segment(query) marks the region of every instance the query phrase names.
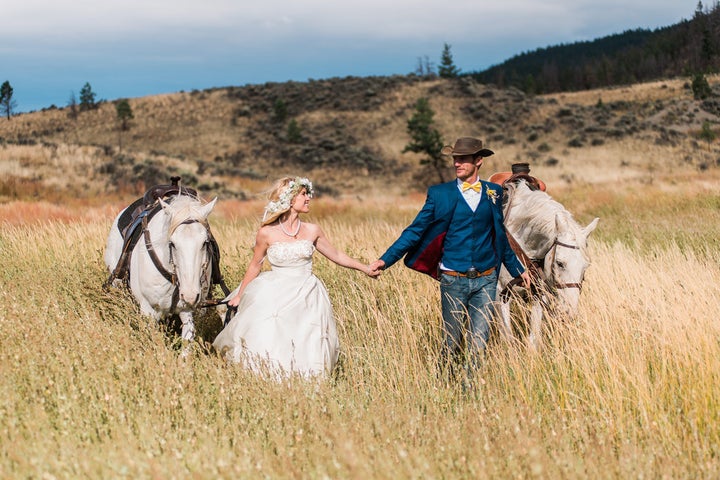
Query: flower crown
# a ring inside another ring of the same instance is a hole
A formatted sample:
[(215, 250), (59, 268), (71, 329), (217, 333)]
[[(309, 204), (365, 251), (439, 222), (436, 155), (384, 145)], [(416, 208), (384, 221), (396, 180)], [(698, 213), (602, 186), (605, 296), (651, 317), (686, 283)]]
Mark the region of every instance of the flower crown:
[(279, 213), (287, 211), (290, 207), (293, 199), (304, 187), (309, 197), (312, 198), (313, 194), (313, 187), (311, 182), (309, 179), (301, 177), (294, 177), (288, 184), (284, 190), (280, 194), (278, 199), (273, 201), (268, 202), (265, 208), (264, 218)]

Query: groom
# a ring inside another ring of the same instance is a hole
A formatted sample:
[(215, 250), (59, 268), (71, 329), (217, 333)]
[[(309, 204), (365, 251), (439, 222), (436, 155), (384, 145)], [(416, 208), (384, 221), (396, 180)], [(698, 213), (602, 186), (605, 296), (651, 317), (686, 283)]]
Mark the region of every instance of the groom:
[(426, 202), (412, 223), (378, 260), (371, 265), (372, 270), (389, 268), (405, 255), (404, 263), (410, 268), (429, 275), (440, 281), (440, 286), (444, 339), (442, 353), (444, 362), (457, 361), (462, 354), (464, 336), (470, 360), (470, 366), (475, 367), (482, 356), (489, 337), (489, 319), (494, 313), (493, 305), (500, 267), (503, 263), (513, 277), (521, 276), (526, 288), (530, 287), (530, 277), (510, 247), (503, 224), (502, 203), (502, 189), (500, 185), (480, 180), (479, 171), (484, 158), (495, 153), (484, 147), (481, 140), (469, 137), (461, 137), (451, 146), (445, 146), (440, 153), (452, 157), (457, 179), (449, 182), (432, 186), (428, 189)]

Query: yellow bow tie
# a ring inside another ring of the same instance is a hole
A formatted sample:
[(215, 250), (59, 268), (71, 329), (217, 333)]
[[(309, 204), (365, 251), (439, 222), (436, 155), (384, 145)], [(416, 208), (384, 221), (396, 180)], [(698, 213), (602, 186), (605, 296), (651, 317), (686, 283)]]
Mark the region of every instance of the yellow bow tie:
[(476, 182), (472, 184), (471, 184), (467, 182), (463, 182), (461, 189), (464, 192), (469, 189), (471, 189), (479, 193), (481, 190), (481, 182)]

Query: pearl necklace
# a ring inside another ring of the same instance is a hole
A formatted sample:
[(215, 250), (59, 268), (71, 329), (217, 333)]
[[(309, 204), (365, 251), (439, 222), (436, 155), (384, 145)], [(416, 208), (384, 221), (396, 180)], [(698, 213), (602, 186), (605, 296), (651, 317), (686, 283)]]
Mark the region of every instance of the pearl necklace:
[(294, 233), (291, 233), (286, 230), (281, 221), (279, 221), (279, 226), (283, 233), (290, 237), (296, 238), (300, 230), (301, 224), (302, 223), (298, 218), (298, 224), (296, 229)]

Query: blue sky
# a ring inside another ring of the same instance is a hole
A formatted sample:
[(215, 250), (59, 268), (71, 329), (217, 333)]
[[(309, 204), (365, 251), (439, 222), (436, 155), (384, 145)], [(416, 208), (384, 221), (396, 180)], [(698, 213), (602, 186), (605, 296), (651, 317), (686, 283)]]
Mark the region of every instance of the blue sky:
[(339, 77), (407, 74), (414, 71), (422, 58), (438, 64), (444, 43), (450, 44), (455, 65), (463, 71), (481, 70), (523, 52), (553, 45), (597, 38), (631, 29), (664, 27), (692, 17), (698, 0), (501, 0), (203, 0), (17, 0), (3, 4), (0, 31), (0, 82), (9, 81), (13, 88), (18, 112), (36, 110), (53, 105), (61, 107), (89, 81), (98, 99), (111, 100), (206, 88)]

